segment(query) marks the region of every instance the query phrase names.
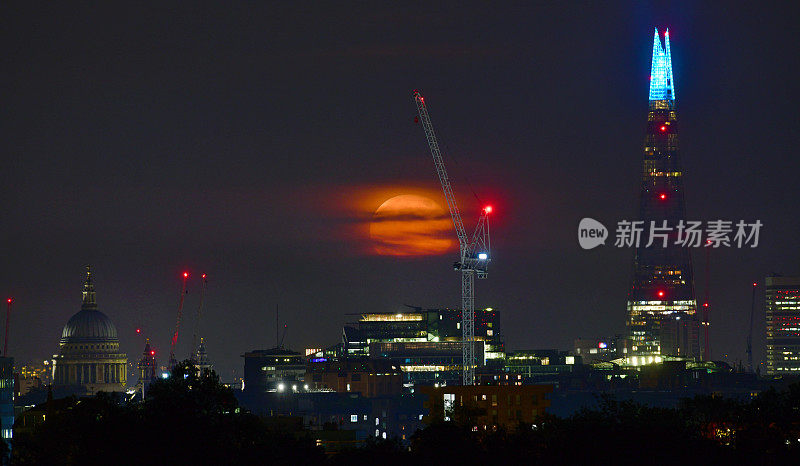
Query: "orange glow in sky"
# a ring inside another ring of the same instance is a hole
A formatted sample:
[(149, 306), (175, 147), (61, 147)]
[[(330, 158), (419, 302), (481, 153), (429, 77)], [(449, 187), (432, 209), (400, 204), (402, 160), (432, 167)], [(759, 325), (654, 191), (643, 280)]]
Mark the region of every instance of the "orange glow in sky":
[(431, 198), (417, 194), (401, 194), (385, 200), (373, 214), (369, 227), (369, 234), (374, 246), (374, 251), (381, 255), (410, 256), (435, 255), (447, 253), (455, 246), (453, 227), (449, 212)]

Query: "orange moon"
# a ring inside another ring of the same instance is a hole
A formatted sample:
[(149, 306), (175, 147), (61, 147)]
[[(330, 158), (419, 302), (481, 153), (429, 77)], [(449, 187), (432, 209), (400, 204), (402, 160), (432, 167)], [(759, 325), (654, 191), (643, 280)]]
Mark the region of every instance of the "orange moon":
[(403, 194), (391, 198), (382, 203), (374, 213), (370, 225), (370, 236), (375, 246), (375, 251), (380, 255), (411, 256), (438, 255), (447, 252), (455, 245), (452, 223), (448, 212), (435, 201), (425, 196), (410, 194)]

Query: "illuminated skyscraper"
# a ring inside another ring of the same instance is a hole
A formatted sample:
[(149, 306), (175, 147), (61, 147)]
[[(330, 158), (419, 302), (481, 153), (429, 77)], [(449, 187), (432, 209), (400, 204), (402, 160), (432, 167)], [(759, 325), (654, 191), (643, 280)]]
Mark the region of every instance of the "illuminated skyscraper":
[[(637, 365), (663, 361), (664, 356), (700, 357), (699, 324), (697, 317), (691, 258), (688, 248), (676, 243), (678, 239), (676, 227), (685, 220), (683, 177), (678, 150), (676, 105), (668, 29), (665, 34), (663, 47), (657, 29), (654, 38), (650, 83), (648, 121), (643, 156), (639, 218), (643, 230), (640, 243), (636, 249), (633, 280), (627, 303), (627, 322), (629, 337), (627, 352), (629, 363)], [(664, 221), (670, 230), (665, 240), (657, 236), (649, 247), (651, 229), (665, 227)]]
[(800, 277), (769, 276), (765, 279), (766, 291), (765, 301), (766, 321), (766, 357), (767, 361), (766, 370), (767, 375), (795, 375), (800, 374)]

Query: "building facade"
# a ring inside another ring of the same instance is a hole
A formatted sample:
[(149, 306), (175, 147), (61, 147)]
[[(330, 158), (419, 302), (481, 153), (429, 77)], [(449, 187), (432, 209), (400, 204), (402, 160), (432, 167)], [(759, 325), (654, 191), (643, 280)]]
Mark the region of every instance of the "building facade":
[(574, 355), (580, 356), (584, 364), (592, 364), (600, 362), (611, 362), (625, 357), (627, 349), (625, 339), (618, 335), (613, 337), (599, 338), (578, 338), (574, 340)]
[(553, 385), (528, 385), (522, 386), (504, 385), (494, 386), (473, 386), (421, 387), (420, 391), (428, 396), (428, 401), (424, 404), (428, 411), (424, 419), (426, 422), (449, 421), (470, 425), (475, 430), (495, 430), (499, 428), (514, 430), (522, 425), (535, 423), (543, 416), (550, 405), (547, 395), (553, 391)]
[(765, 280), (766, 345), (766, 374), (771, 376), (790, 375), (800, 375), (800, 277), (768, 276)]
[(303, 387), (306, 370), (306, 358), (300, 353), (281, 347), (264, 350), (254, 350), (243, 354), (244, 362), (244, 391), (255, 393), (271, 392), (289, 390), (293, 387)]
[(351, 359), (347, 360), (316, 362), (309, 363), (305, 377), (305, 383), (313, 390), (328, 390), (343, 393), (359, 393), (365, 397), (373, 397), (398, 395), (403, 387), (403, 375), (401, 370), (395, 365), (388, 361), (382, 360)]
[(114, 325), (108, 316), (98, 310), (91, 272), (87, 266), (87, 274), (83, 289), (83, 299), (81, 310), (72, 316), (64, 327), (59, 345), (59, 353), (53, 357), (53, 388), (69, 388), (76, 394), (94, 394), (100, 391), (112, 392), (125, 390), (127, 382), (127, 355), (120, 352), (118, 335)]
[(14, 359), (10, 357), (0, 357), (0, 435), (7, 441), (13, 437), (13, 427), (15, 419), (14, 406), (15, 402), (14, 375), (13, 371)]
[[(690, 253), (686, 244), (679, 244), (686, 237), (678, 237), (682, 225), (686, 229), (683, 175), (678, 149), (677, 121), (675, 87), (672, 71), (669, 32), (664, 33), (664, 46), (656, 29), (653, 48), (647, 129), (644, 146), (640, 193), (639, 226), (645, 233), (636, 246), (633, 278), (627, 303), (627, 327), (629, 335), (628, 361), (632, 366), (661, 362), (665, 356), (685, 358), (700, 357), (699, 328)], [(662, 227), (671, 228), (663, 237), (654, 237), (651, 245), (649, 232)]]
[[(420, 307), (412, 307), (407, 311), (396, 313), (384, 312), (360, 313), (358, 321), (349, 324), (343, 328), (342, 354), (349, 358), (387, 359), (402, 370), (406, 385), (454, 383), (461, 379), (463, 352), (462, 348), (461, 311), (456, 309), (424, 309)], [(505, 355), (504, 341), (500, 332), (498, 312), (491, 308), (475, 310), (476, 358), (480, 366), (502, 366)]]

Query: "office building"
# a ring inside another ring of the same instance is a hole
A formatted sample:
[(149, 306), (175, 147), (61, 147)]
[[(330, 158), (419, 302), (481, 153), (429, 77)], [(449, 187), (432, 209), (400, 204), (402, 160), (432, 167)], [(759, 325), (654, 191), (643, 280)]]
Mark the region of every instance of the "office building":
[(765, 280), (766, 345), (766, 374), (771, 376), (790, 375), (800, 375), (800, 277), (767, 276)]

